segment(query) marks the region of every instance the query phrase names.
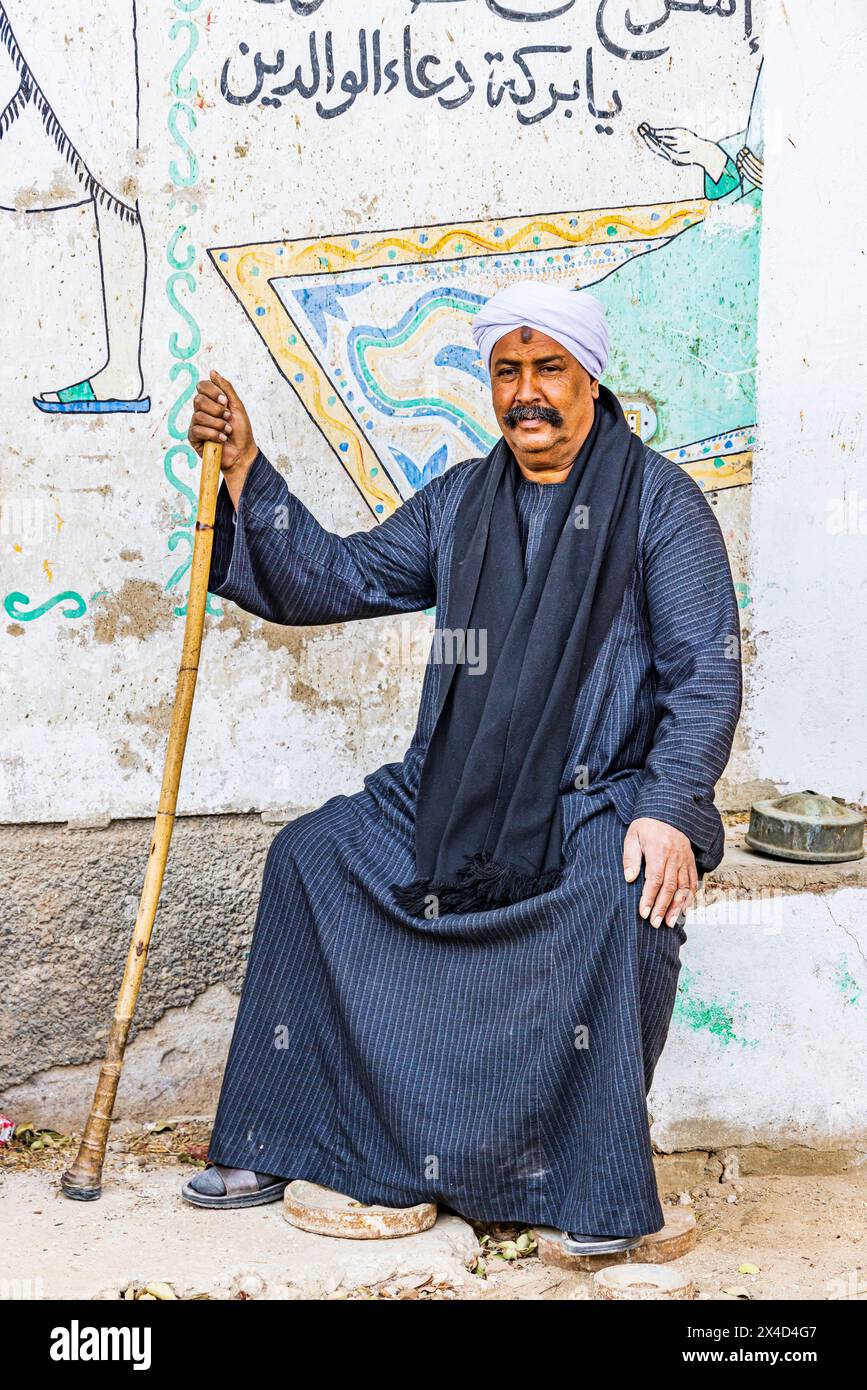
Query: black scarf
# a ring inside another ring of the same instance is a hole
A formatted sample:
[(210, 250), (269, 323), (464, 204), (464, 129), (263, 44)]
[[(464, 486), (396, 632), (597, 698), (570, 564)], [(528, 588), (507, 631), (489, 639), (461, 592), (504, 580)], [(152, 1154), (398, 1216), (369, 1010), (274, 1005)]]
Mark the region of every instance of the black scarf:
[[(436, 656), (443, 661), (435, 724), (422, 768), (415, 815), (416, 879), (407, 885), (391, 885), (398, 903), (411, 914), (428, 917), (500, 907), (553, 889), (562, 875), (559, 787), (578, 690), (593, 664), (619, 606), (635, 562), (644, 446), (629, 427), (618, 399), (601, 383), (591, 428), (551, 506), (541, 544), (525, 582), (515, 491), (520, 474), (511, 449), (501, 437), (468, 485), (457, 510), (446, 613), (438, 615)], [(459, 635), (470, 633), (463, 649)]]

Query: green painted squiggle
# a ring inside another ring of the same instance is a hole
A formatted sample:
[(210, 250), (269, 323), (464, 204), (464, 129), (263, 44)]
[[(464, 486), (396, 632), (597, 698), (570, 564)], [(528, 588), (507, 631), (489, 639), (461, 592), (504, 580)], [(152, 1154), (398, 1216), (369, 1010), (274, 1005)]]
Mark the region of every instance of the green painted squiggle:
[(170, 238), (167, 246), (166, 257), (170, 265), (177, 270), (189, 270), (195, 260), (195, 248), (193, 244), (188, 243), (184, 260), (179, 260), (175, 253), (178, 241), (187, 231), (186, 225), (180, 224)]
[(187, 163), (186, 170), (182, 171), (173, 158), (169, 165), (169, 173), (174, 185), (178, 187), (191, 187), (198, 181), (199, 169), (197, 157), (185, 137), (178, 128), (179, 117), (183, 114), (190, 133), (195, 131), (197, 120), (194, 111), (183, 102), (177, 101), (170, 109), (167, 121), (169, 130), (179, 148), (186, 157)]
[(167, 590), (171, 589), (175, 584), (179, 583), (181, 579), (188, 571), (191, 563), (192, 543), (192, 535), (190, 531), (175, 531), (169, 538), (168, 545), (170, 550), (174, 551), (180, 542), (184, 542), (190, 549), (190, 556), (177, 567), (166, 586)]
[(173, 465), (175, 457), (180, 457), (185, 460), (189, 468), (193, 470), (199, 466), (199, 460), (189, 444), (176, 444), (167, 451), (164, 460), (164, 472), (169, 482), (190, 501), (192, 509), (189, 519), (173, 512), (172, 517), (173, 523), (189, 527), (193, 525), (197, 503), (197, 498), (193, 490), (175, 475)]
[(75, 591), (65, 591), (51, 597), (36, 607), (28, 610), (31, 601), (28, 595), (18, 592), (11, 592), (6, 595), (4, 601), (4, 608), (8, 616), (16, 621), (27, 622), (40, 617), (54, 607), (68, 600), (73, 606), (61, 609), (63, 616), (69, 619), (83, 616), (87, 609), (87, 605), (83, 597)]
[(170, 87), (172, 92), (176, 97), (187, 100), (192, 100), (196, 94), (198, 89), (197, 79), (193, 75), (183, 88), (180, 84), (180, 79), (183, 69), (192, 57), (197, 46), (198, 32), (194, 23), (190, 20), (175, 20), (168, 31), (170, 40), (176, 39), (179, 34), (186, 32), (189, 38), (188, 46), (185, 52), (180, 55), (173, 68), (170, 79)]
[(178, 414), (194, 396), (198, 377), (198, 371), (196, 365), (187, 361), (175, 362), (170, 370), (170, 378), (175, 382), (180, 375), (187, 375), (187, 383), (181, 394), (172, 404), (169, 408), (167, 416), (167, 428), (172, 438), (179, 441), (187, 441), (187, 428), (178, 421)]
[(192, 295), (196, 290), (196, 282), (194, 277), (189, 271), (176, 271), (166, 279), (166, 292), (170, 304), (181, 317), (189, 328), (189, 343), (182, 347), (178, 334), (174, 332), (170, 335), (169, 346), (173, 356), (185, 360), (195, 356), (201, 344), (201, 332), (197, 323), (191, 312), (177, 297), (176, 286), (183, 285)]

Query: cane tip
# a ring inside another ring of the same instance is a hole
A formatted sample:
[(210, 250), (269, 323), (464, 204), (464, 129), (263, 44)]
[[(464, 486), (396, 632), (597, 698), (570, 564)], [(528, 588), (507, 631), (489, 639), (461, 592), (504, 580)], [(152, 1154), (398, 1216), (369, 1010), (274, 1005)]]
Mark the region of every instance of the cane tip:
[(72, 1179), (68, 1173), (64, 1173), (61, 1178), (61, 1189), (64, 1195), (71, 1200), (84, 1201), (92, 1201), (100, 1198), (102, 1191), (101, 1185), (97, 1186), (81, 1186)]

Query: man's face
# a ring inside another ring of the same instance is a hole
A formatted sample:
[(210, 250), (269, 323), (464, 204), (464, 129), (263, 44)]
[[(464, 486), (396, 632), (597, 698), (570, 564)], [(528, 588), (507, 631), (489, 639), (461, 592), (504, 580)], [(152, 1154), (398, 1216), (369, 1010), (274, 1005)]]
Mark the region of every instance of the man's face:
[(490, 367), (494, 411), (504, 438), (518, 458), (541, 466), (552, 453), (559, 454), (577, 439), (576, 452), (593, 421), (595, 400), (598, 396), (598, 381), (557, 341), (534, 329), (520, 326), (501, 338), (494, 347)]

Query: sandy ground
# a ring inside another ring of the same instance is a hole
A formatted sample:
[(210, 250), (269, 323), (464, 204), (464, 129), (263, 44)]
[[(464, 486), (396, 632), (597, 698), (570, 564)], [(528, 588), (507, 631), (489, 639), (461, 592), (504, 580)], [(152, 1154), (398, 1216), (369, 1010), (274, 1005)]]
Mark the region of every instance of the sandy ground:
[[(105, 1167), (103, 1198), (95, 1203), (72, 1203), (59, 1192), (59, 1175), (76, 1150), (72, 1139), (50, 1151), (0, 1151), (0, 1228), (3, 1232), (4, 1264), (0, 1291), (6, 1298), (117, 1297), (131, 1287), (138, 1292), (150, 1281), (166, 1281), (181, 1298), (263, 1298), (580, 1299), (590, 1297), (591, 1276), (545, 1267), (533, 1252), (506, 1260), (521, 1230), (472, 1224), (442, 1213), (433, 1229), (419, 1235), (384, 1241), (334, 1240), (299, 1231), (283, 1219), (281, 1202), (246, 1211), (212, 1212), (193, 1209), (179, 1197), (180, 1185), (195, 1171), (188, 1150), (204, 1137), (191, 1126), (179, 1126), (173, 1133), (113, 1139)], [(867, 1167), (836, 1175), (749, 1177), (664, 1196), (664, 1204), (689, 1205), (698, 1220), (696, 1248), (676, 1262), (677, 1268), (697, 1283), (700, 1299), (867, 1300)], [(755, 1265), (758, 1273), (738, 1272), (742, 1264)]]

